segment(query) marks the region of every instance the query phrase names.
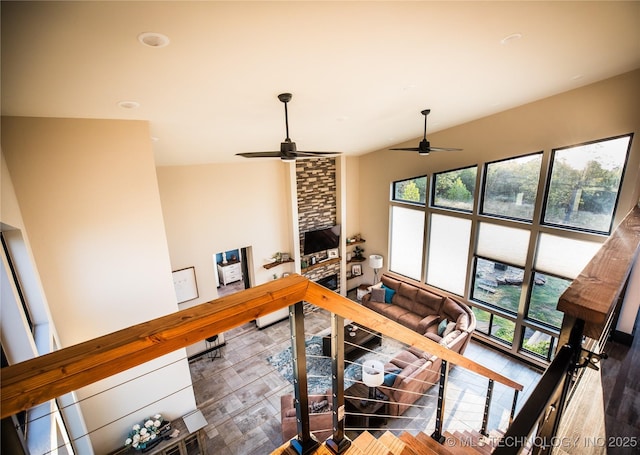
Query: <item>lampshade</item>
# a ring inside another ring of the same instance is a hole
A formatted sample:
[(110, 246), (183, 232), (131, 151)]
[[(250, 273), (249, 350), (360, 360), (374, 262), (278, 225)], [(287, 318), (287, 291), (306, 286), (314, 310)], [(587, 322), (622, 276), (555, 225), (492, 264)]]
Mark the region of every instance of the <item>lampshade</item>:
[(377, 360), (366, 360), (362, 366), (362, 380), (367, 386), (372, 387), (376, 387), (382, 385), (384, 381), (384, 364)]
[(370, 255), (369, 258), (369, 266), (374, 269), (381, 269), (383, 266), (383, 257), (380, 255)]

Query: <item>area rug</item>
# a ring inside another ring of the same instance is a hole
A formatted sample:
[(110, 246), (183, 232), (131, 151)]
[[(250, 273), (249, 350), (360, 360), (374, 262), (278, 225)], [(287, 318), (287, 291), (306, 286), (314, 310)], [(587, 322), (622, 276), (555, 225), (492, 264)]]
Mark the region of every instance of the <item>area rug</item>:
[[(331, 370), (331, 359), (322, 355), (322, 337), (315, 335), (306, 339), (306, 353), (308, 394), (321, 394), (332, 388)], [(386, 363), (405, 346), (397, 341), (383, 338), (381, 345), (374, 350), (365, 354), (353, 362), (345, 362), (344, 377), (344, 389), (348, 388), (356, 381), (361, 381), (361, 363), (370, 358), (374, 358)], [(268, 362), (289, 382), (293, 383), (293, 374), (292, 349), (290, 347), (268, 358)]]

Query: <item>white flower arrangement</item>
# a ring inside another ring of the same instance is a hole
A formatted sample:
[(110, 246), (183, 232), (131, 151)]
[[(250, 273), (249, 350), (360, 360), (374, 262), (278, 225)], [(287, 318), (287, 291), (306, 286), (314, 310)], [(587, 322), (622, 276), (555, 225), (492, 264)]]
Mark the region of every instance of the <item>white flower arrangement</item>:
[(141, 450), (147, 448), (148, 445), (156, 440), (165, 422), (161, 414), (157, 414), (145, 420), (142, 425), (138, 424), (133, 425), (129, 434), (125, 441), (125, 446), (131, 446), (137, 450)]

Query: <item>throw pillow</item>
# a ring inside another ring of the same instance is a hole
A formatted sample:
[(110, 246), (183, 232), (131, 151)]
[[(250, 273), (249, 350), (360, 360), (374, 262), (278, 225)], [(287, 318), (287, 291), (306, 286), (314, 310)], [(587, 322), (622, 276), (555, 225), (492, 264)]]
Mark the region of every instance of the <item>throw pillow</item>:
[(392, 303), (392, 298), (396, 291), (384, 285), (383, 284), (382, 288), (385, 292), (385, 303)]
[(371, 300), (372, 302), (385, 303), (385, 293), (384, 289), (379, 288), (375, 288), (371, 290)]
[(438, 327), (438, 331), (437, 332), (439, 336), (443, 336), (443, 334), (446, 329), (448, 323), (448, 319), (444, 319), (439, 323)]
[(400, 369), (394, 369), (396, 370), (387, 371), (389, 372), (385, 373), (383, 384), (389, 387), (393, 386), (394, 383), (397, 376), (401, 371)]
[(456, 328), (456, 323), (457, 322), (453, 321), (447, 324), (445, 329), (442, 335), (443, 338), (447, 336), (450, 333)]

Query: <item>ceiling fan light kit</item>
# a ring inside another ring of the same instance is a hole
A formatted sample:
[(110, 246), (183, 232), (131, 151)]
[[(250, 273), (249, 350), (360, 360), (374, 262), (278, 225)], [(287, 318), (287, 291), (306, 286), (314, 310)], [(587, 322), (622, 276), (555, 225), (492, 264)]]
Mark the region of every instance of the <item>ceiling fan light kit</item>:
[(279, 158), (283, 161), (290, 162), (300, 158), (309, 158), (336, 155), (340, 153), (334, 152), (310, 151), (298, 151), (297, 148), (296, 143), (291, 140), (289, 136), (288, 114), (287, 103), (291, 101), (292, 97), (292, 93), (283, 93), (278, 95), (278, 99), (284, 104), (285, 116), (286, 137), (280, 145), (280, 151), (251, 152), (239, 153), (235, 155), (249, 158)]
[(425, 109), (420, 112), (424, 117), (424, 129), (423, 138), (419, 143), (418, 147), (398, 148), (392, 148), (389, 150), (410, 151), (417, 151), (419, 155), (424, 156), (428, 155), (430, 152), (449, 151), (460, 151), (463, 149), (455, 148), (432, 147), (426, 137), (427, 119), (428, 114), (430, 113), (430, 109)]

